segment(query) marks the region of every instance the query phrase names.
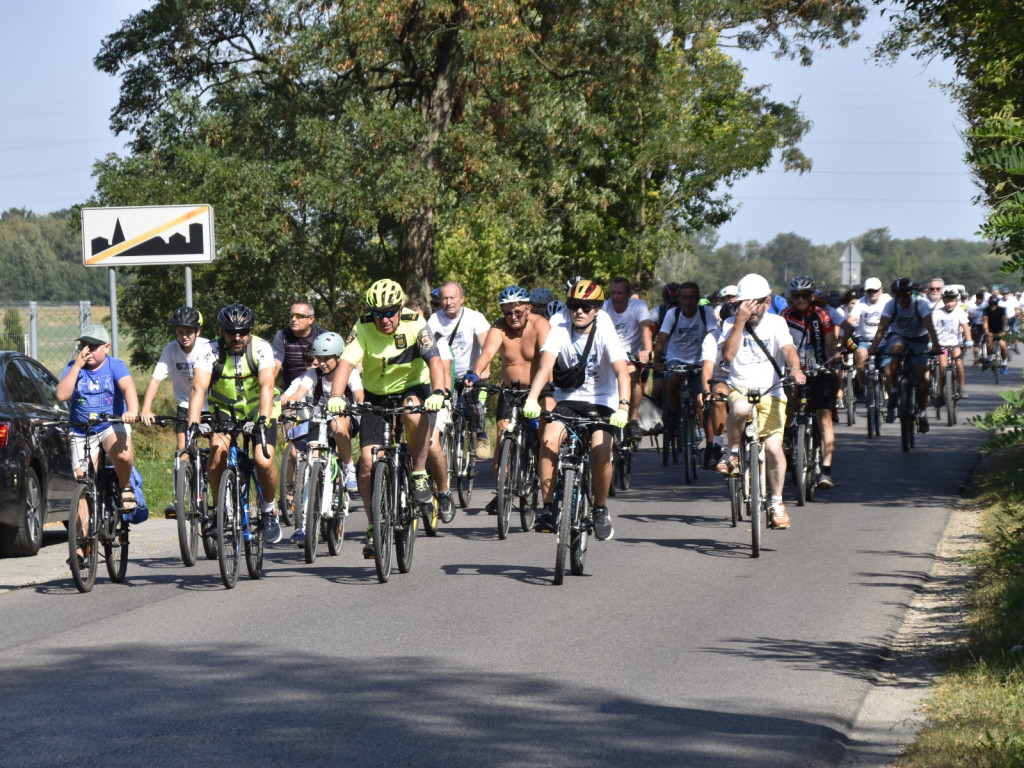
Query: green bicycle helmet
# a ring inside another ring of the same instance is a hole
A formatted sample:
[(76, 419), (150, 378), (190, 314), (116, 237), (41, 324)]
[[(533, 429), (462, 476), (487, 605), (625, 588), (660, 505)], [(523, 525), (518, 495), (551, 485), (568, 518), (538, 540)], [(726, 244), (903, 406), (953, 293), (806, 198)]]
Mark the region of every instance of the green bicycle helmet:
[(384, 309), (402, 305), (405, 299), (403, 288), (395, 281), (390, 279), (382, 279), (373, 283), (365, 293), (365, 302), (368, 309)]

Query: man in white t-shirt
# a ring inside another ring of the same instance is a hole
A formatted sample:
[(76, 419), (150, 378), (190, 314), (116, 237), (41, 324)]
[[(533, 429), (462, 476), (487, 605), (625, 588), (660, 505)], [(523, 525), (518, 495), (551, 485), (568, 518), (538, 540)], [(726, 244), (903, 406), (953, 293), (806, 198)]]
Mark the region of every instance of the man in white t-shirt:
[(641, 381), (641, 369), (651, 360), (653, 343), (649, 308), (643, 300), (630, 298), (630, 281), (623, 277), (616, 277), (609, 284), (609, 298), (605, 301), (602, 309), (612, 321), (628, 357), (635, 358), (637, 362), (627, 359), (627, 366), (630, 376), (631, 390), (629, 416), (629, 435), (633, 440), (641, 437), (637, 417), (643, 394), (643, 387)]
[[(1008, 286), (1002, 288), (1002, 297), (999, 302), (999, 306), (1006, 312), (1008, 333), (1017, 334), (1019, 330), (1021, 311), (1021, 306), (1018, 299)], [(1014, 338), (1014, 353), (1020, 353), (1018, 342)]]
[(964, 371), (961, 344), (961, 336), (965, 346), (969, 347), (973, 344), (971, 336), (969, 317), (959, 302), (959, 293), (955, 290), (945, 289), (942, 296), (942, 305), (933, 311), (932, 318), (938, 340), (943, 350), (940, 360), (940, 393), (944, 383), (944, 369), (949, 362), (946, 350), (950, 348), (955, 367), (961, 398), (968, 398), (964, 385)]
[[(441, 336), (448, 342), (453, 355), (457, 386), (461, 386), (461, 381), (465, 374), (472, 369), (484, 345), (490, 324), (482, 313), (464, 306), (465, 291), (459, 282), (447, 282), (440, 289), (441, 311), (433, 312), (427, 322), (427, 326), (436, 337)], [(490, 445), (485, 426), (485, 403), (480, 397), (480, 390), (471, 390), (464, 398), (477, 433), (477, 457), (483, 459), (490, 458)]]
[(876, 277), (869, 277), (864, 284), (865, 295), (854, 304), (847, 317), (841, 324), (842, 331), (847, 338), (857, 336), (857, 348), (854, 353), (854, 361), (858, 386), (862, 391), (865, 385), (864, 371), (869, 349), (876, 333), (883, 309), (892, 297), (883, 291), (880, 279)]
[[(186, 442), (185, 435), (188, 424), (188, 407), (195, 362), (206, 354), (210, 345), (210, 341), (197, 335), (202, 322), (201, 314), (192, 307), (184, 306), (175, 310), (171, 316), (171, 322), (174, 327), (175, 341), (168, 343), (162, 351), (145, 392), (140, 418), (147, 426), (155, 423), (156, 416), (152, 409), (160, 383), (170, 375), (173, 395), (176, 405), (176, 417), (175, 426), (177, 450), (179, 454), (184, 451)], [(176, 516), (176, 505), (172, 504), (165, 508), (165, 516), (172, 519)], [(172, 475), (173, 489), (177, 489), (176, 462), (175, 471)]]
[[(572, 368), (581, 358), (589, 343), (582, 385), (564, 389), (554, 382), (555, 413), (586, 416), (594, 411), (608, 419), (610, 425), (618, 429), (624, 428), (628, 422), (630, 384), (625, 351), (609, 317), (600, 309), (605, 299), (602, 287), (590, 280), (579, 280), (570, 289), (566, 299), (572, 322), (551, 329), (541, 349), (541, 361), (532, 381), (522, 414), (527, 418), (538, 418), (541, 412), (538, 398), (551, 379), (557, 362), (560, 372)], [(592, 432), (591, 468), (594, 508), (594, 533), (598, 540), (609, 540), (615, 533), (606, 502), (612, 478), (611, 453), (613, 436), (605, 430), (597, 429)], [(535, 531), (556, 532), (558, 510), (554, 509), (554, 476), (558, 450), (567, 433), (562, 423), (553, 418), (543, 428), (539, 474), (545, 509), (538, 515)]]
[(763, 440), (767, 458), (767, 474), (771, 495), (768, 517), (769, 526), (776, 529), (788, 529), (790, 522), (782, 497), (786, 460), (782, 445), (786, 408), (786, 398), (779, 381), (783, 367), (788, 366), (795, 382), (801, 386), (806, 380), (787, 322), (781, 316), (767, 313), (772, 297), (769, 283), (761, 276), (753, 273), (745, 276), (738, 283), (736, 315), (724, 322), (719, 343), (723, 362), (729, 365), (729, 411), (726, 430), (728, 447), (717, 467), (722, 474), (735, 475), (740, 467), (738, 453), (744, 428), (752, 407), (745, 396), (749, 389), (759, 389), (763, 394), (757, 406), (757, 434)]

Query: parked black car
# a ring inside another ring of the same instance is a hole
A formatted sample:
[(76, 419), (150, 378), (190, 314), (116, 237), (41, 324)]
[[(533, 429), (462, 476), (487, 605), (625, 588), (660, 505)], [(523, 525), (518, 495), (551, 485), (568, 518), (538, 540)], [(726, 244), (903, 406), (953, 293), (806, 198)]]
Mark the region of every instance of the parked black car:
[(0, 556), (31, 556), (37, 554), (41, 545), (43, 524), (52, 521), (68, 522), (70, 501), (75, 485), (70, 456), (68, 429), (65, 425), (44, 426), (45, 422), (68, 417), (66, 405), (59, 402), (54, 393), (59, 380), (35, 359), (16, 352), (0, 351)]

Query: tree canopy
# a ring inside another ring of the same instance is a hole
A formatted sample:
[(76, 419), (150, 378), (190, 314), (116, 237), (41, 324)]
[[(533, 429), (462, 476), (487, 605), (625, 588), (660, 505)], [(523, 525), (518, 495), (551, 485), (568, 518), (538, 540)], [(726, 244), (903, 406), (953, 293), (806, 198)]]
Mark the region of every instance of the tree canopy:
[[(613, 2), (460, 2), (385, 0), (372, 4), (302, 0), (183, 0), (160, 2), (132, 17), (105, 40), (95, 65), (122, 77), (121, 97), (111, 119), (115, 131), (131, 134), (130, 155), (106, 157), (98, 166), (97, 205), (203, 202), (215, 205), (219, 262), (195, 270), (197, 294), (207, 313), (230, 300), (250, 302), (263, 322), (297, 297), (310, 298), (337, 327), (358, 312), (362, 290), (376, 277), (398, 277), (410, 294), (422, 296), (442, 279), (461, 279), (476, 305), (490, 304), (502, 284), (560, 284), (566, 274), (586, 274), (602, 280), (621, 272), (649, 281), (657, 257), (683, 243), (688, 233), (724, 222), (732, 213), (728, 185), (767, 166), (777, 152), (792, 171), (811, 167), (798, 145), (809, 125), (795, 105), (773, 101), (763, 86), (747, 83), (729, 47), (769, 47), (808, 62), (815, 47), (847, 43), (866, 12), (860, 2), (617, 0)], [(166, 271), (146, 269), (123, 297), (122, 314), (143, 336), (154, 323), (153, 306), (170, 308)]]

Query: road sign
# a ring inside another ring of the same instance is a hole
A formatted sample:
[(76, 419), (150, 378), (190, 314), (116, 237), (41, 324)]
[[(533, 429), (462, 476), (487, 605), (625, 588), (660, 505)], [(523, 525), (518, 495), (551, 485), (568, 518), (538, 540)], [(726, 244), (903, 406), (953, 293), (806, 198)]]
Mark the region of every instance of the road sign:
[(85, 266), (113, 267), (131, 265), (186, 264), (212, 262), (214, 258), (214, 226), (212, 205), (194, 205), (82, 208), (82, 233), (83, 259)]
[(842, 270), (842, 280), (841, 284), (846, 286), (859, 285), (861, 281), (861, 267), (864, 260), (857, 248), (852, 242), (847, 244), (840, 258), (840, 262)]

